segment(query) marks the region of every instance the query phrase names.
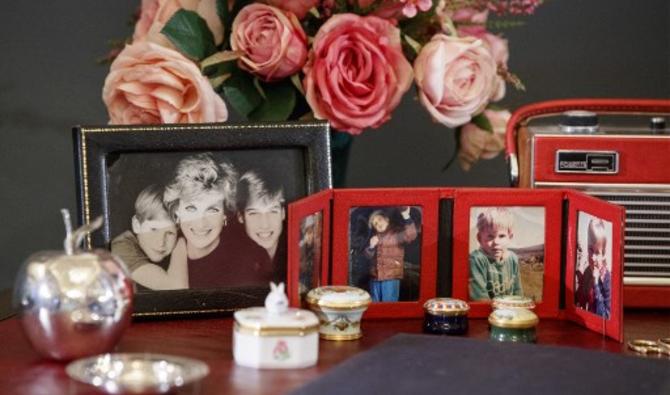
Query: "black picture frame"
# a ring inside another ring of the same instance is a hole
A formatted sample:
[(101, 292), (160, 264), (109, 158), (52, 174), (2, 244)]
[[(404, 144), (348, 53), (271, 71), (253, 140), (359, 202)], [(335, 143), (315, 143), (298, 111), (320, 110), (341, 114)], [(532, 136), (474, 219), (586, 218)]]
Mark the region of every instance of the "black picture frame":
[[(105, 220), (102, 229), (88, 236), (85, 247), (109, 249), (112, 238), (113, 216), (111, 203), (109, 162), (123, 154), (182, 153), (217, 152), (252, 152), (246, 150), (261, 150), (258, 152), (292, 152), (294, 157), (301, 157), (304, 180), (302, 193), (287, 199), (286, 205), (292, 201), (332, 187), (329, 136), (329, 125), (324, 122), (288, 122), (282, 123), (230, 124), (204, 124), (137, 126), (78, 126), (73, 129), (77, 194), (78, 220), (80, 224), (89, 223), (100, 215)], [(134, 317), (166, 317), (196, 315), (224, 314), (246, 307), (262, 305), (267, 292), (268, 287), (229, 287), (213, 289), (191, 289), (137, 292), (134, 301)]]

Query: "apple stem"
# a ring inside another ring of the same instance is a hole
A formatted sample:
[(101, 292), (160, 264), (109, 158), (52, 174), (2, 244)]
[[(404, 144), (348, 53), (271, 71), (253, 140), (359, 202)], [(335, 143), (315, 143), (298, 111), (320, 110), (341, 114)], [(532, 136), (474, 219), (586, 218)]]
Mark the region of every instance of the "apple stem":
[(103, 223), (103, 219), (102, 215), (91, 222), (80, 227), (73, 231), (70, 216), (69, 210), (65, 209), (61, 209), (61, 211), (65, 225), (66, 233), (66, 237), (64, 241), (64, 247), (66, 255), (73, 255), (78, 249), (82, 243), (85, 236), (100, 228)]

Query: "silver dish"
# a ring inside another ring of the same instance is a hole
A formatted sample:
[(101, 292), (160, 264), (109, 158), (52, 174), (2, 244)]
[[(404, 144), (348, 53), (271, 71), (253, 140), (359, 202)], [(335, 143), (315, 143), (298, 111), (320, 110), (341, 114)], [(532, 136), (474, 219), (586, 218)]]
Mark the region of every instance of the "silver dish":
[(210, 372), (206, 363), (193, 359), (166, 355), (142, 353), (111, 353), (77, 360), (67, 365), (66, 372), (74, 380), (94, 386), (103, 391), (113, 394), (157, 394), (165, 393), (179, 387), (190, 385), (194, 386)]

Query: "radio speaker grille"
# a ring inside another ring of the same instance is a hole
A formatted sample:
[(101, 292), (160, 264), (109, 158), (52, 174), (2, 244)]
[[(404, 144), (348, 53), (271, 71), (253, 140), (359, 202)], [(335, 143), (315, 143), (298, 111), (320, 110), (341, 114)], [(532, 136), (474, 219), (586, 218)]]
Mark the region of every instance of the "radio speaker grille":
[(624, 283), (634, 285), (670, 285), (670, 191), (666, 192), (655, 191), (651, 192), (622, 192), (586, 190), (585, 192), (591, 195), (621, 206), (626, 208), (624, 259)]

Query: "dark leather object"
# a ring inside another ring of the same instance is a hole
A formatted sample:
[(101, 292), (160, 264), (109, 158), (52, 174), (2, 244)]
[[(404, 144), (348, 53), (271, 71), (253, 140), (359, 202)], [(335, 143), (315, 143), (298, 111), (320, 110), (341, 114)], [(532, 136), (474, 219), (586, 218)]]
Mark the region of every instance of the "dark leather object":
[(544, 395), (561, 394), (654, 394), (669, 393), (670, 387), (667, 374), (670, 362), (618, 355), (611, 353), (573, 348), (525, 344), (501, 343), (456, 337), (399, 334), (371, 350), (353, 357), (316, 380), (294, 391), (292, 395), (367, 394), (540, 394)]

